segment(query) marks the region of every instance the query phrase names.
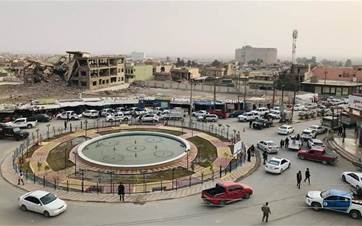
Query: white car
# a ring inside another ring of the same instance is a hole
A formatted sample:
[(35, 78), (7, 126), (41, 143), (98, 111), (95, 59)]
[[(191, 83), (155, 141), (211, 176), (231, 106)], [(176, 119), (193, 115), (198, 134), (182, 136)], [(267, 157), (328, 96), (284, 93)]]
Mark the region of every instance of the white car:
[(296, 139), (296, 136), (290, 136), (290, 138), (288, 144), (288, 150), (295, 151), (299, 151), (301, 149), (302, 145), (301, 141)]
[(211, 122), (217, 122), (218, 120), (218, 116), (215, 114), (207, 114), (203, 116), (199, 116), (197, 119), (198, 121)]
[(123, 121), (128, 121), (132, 119), (132, 116), (130, 115), (126, 115), (122, 112), (118, 112), (116, 113), (107, 115), (106, 117), (106, 121), (108, 122)]
[(313, 210), (317, 211), (325, 209), (342, 213), (349, 214), (350, 217), (354, 219), (360, 219), (362, 215), (362, 202), (353, 198), (352, 194), (348, 191), (339, 190), (335, 189), (330, 189), (325, 191), (309, 191), (306, 196), (305, 201), (308, 206), (312, 207)]
[(353, 187), (357, 189), (362, 188), (362, 173), (352, 172), (344, 172), (342, 175), (342, 180), (347, 183), (351, 185)]
[(27, 128), (29, 129), (37, 126), (38, 122), (36, 121), (38, 120), (30, 121), (26, 118), (19, 118), (11, 122), (7, 122), (6, 124), (12, 127), (17, 128)]
[(196, 117), (197, 119), (199, 116), (203, 116), (207, 114), (208, 114), (208, 112), (204, 110), (198, 110), (200, 111), (192, 112), (192, 116)]
[(87, 110), (85, 111), (81, 114), (85, 117), (91, 118), (95, 118), (99, 117), (99, 111), (95, 110)]
[(144, 114), (146, 115), (143, 115), (140, 117), (140, 121), (143, 122), (159, 122), (159, 116), (158, 116), (155, 114)]
[(303, 105), (299, 104), (295, 104), (294, 107), (294, 111), (308, 111), (308, 109)]
[(101, 116), (104, 117), (108, 116), (106, 115), (113, 114), (115, 112), (114, 109), (110, 108), (106, 108), (107, 109), (103, 109), (101, 112)]
[(287, 125), (283, 125), (279, 127), (278, 130), (278, 134), (284, 135), (288, 135), (294, 132), (294, 127)]
[(290, 167), (291, 163), (290, 160), (283, 158), (278, 158), (274, 157), (267, 161), (267, 162), (264, 167), (266, 172), (275, 173), (279, 174), (286, 170)]
[(244, 122), (254, 120), (259, 117), (259, 113), (258, 113), (254, 111), (249, 111), (251, 112), (246, 112), (243, 114), (238, 116), (238, 121), (240, 122)]
[(23, 211), (27, 211), (27, 210), (35, 212), (42, 214), (47, 217), (54, 216), (58, 215), (65, 211), (67, 207), (67, 205), (64, 201), (60, 199), (55, 195), (51, 193), (44, 191), (38, 190), (34, 190), (36, 191), (29, 192), (25, 194), (18, 198), (18, 204)]
[(325, 146), (323, 142), (324, 141), (322, 141), (318, 139), (309, 139), (308, 142), (308, 147), (310, 148), (317, 147), (321, 147), (325, 148)]
[(267, 113), (269, 113), (269, 109), (265, 107), (260, 107), (258, 108), (254, 111), (258, 112), (259, 116), (263, 116)]
[(69, 119), (70, 120), (78, 120), (80, 119), (82, 115), (79, 115), (73, 111), (66, 111), (61, 113), (60, 113), (56, 115), (57, 120), (58, 119), (65, 120)]
[(316, 131), (311, 129), (306, 129), (302, 131), (301, 135), (301, 139), (306, 140), (312, 139), (316, 138)]
[(268, 153), (277, 153), (279, 150), (279, 146), (273, 141), (268, 140), (264, 141), (261, 141), (257, 143), (257, 148), (258, 148), (262, 151), (264, 151)]
[(324, 127), (319, 125), (313, 125), (308, 128), (315, 130), (317, 135), (319, 134), (323, 134), (323, 133), (327, 132), (327, 128)]

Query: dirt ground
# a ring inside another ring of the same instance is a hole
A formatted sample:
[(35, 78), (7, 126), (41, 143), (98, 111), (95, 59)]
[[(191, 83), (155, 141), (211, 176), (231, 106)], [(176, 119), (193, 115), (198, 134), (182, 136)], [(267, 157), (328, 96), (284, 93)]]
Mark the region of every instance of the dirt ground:
[[(29, 84), (13, 85), (0, 85), (0, 103), (9, 103), (14, 104), (23, 103), (38, 99), (65, 99), (78, 98), (80, 93), (85, 90), (66, 86), (63, 82), (59, 81), (59, 82)], [(188, 90), (167, 89), (157, 88), (149, 88), (130, 86), (129, 88), (120, 90), (105, 91), (89, 94), (91, 93), (82, 94), (82, 97), (131, 97), (154, 96), (164, 96), (188, 99), (190, 98), (190, 91)], [(203, 92), (193, 91), (193, 99), (213, 99), (213, 92)], [(237, 94), (217, 93), (217, 99), (224, 100), (232, 99), (236, 100), (238, 95)], [(244, 99), (242, 93), (240, 96), (240, 100)]]

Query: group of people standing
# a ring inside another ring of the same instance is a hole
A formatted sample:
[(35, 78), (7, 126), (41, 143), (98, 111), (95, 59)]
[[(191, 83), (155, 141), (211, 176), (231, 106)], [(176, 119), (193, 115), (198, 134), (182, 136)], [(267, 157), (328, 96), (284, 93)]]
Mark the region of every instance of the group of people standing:
[[(301, 183), (303, 179), (302, 178), (302, 174), (300, 170), (299, 170), (296, 176), (297, 180), (297, 185), (298, 189), (300, 189)], [(311, 177), (309, 168), (306, 168), (304, 182), (308, 181), (309, 186), (310, 184), (310, 177)]]

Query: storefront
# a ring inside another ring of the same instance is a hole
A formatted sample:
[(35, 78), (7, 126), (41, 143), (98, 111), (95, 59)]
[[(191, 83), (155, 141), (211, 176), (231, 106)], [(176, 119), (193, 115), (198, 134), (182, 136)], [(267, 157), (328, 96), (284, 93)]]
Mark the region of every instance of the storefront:
[(349, 96), (349, 113), (351, 117), (355, 122), (356, 124), (356, 128), (358, 143), (361, 148), (362, 146), (362, 94), (355, 94)]

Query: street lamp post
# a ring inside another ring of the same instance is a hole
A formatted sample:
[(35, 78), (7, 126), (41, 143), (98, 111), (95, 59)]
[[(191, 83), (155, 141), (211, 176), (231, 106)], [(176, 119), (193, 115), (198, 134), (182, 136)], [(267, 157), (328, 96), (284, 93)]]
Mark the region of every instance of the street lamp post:
[(50, 137), (50, 124), (45, 125), (47, 126), (47, 139), (51, 138)]
[(248, 72), (247, 72), (244, 77), (244, 102), (243, 103), (244, 111), (246, 111), (246, 90), (247, 86)]
[(189, 127), (193, 126), (192, 125), (192, 117), (193, 101), (193, 83), (191, 79), (190, 80), (190, 99), (189, 114)]
[(87, 130), (88, 120), (86, 118), (85, 123), (85, 137), (87, 137)]

